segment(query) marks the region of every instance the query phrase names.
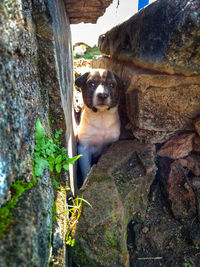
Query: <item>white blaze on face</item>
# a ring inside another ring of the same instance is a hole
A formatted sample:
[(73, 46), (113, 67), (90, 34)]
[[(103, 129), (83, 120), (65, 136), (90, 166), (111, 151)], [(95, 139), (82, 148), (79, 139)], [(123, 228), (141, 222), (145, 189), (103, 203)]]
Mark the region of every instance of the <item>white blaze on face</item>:
[[(93, 97), (93, 106), (97, 108), (97, 109), (104, 110), (108, 108), (110, 106), (111, 102), (110, 94), (108, 88), (105, 88), (107, 87), (101, 84), (99, 84), (94, 92)], [(109, 95), (105, 98), (98, 97), (101, 95), (104, 95), (102, 94), (106, 94)]]

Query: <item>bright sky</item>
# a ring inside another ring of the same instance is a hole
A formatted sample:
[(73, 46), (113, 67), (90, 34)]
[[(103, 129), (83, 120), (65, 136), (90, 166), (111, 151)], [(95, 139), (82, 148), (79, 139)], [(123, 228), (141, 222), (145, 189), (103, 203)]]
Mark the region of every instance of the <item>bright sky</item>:
[[(83, 42), (91, 46), (92, 46), (98, 43), (98, 36), (104, 33), (109, 30), (116, 25), (121, 23), (125, 21), (135, 14), (137, 12), (138, 8), (138, 0), (120, 0), (118, 8), (117, 9), (118, 0), (113, 0), (113, 2), (106, 10), (105, 14), (101, 17), (98, 19), (97, 24), (85, 24), (83, 23), (71, 25), (72, 37), (72, 42), (73, 44), (77, 42)], [(150, 0), (149, 3), (156, 1), (154, 0)]]

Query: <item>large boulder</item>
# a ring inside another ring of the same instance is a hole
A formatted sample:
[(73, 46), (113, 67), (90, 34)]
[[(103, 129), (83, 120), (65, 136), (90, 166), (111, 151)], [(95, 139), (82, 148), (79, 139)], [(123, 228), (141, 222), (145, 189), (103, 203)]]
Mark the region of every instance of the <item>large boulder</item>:
[(125, 141), (119, 141), (113, 144), (101, 158), (97, 165), (93, 167), (89, 175), (89, 180), (83, 192), (83, 197), (93, 206), (91, 207), (84, 203), (81, 216), (80, 216), (75, 235), (76, 240), (75, 247), (72, 251), (72, 255), (73, 261), (82, 266), (129, 266), (129, 259), (127, 247), (127, 227), (129, 222), (137, 215), (144, 219), (146, 211), (150, 186), (155, 176), (156, 169), (155, 160), (155, 146), (142, 144), (136, 141)]
[(126, 92), (127, 108), (127, 114), (131, 122), (130, 126), (133, 132), (134, 136), (147, 142), (160, 143), (164, 141), (176, 133), (185, 130), (194, 130), (193, 120), (200, 114), (200, 77), (191, 77), (162, 75), (156, 74), (143, 74), (134, 76), (129, 87)]
[(152, 69), (171, 74), (177, 73), (182, 74), (187, 76), (200, 74), (200, 67), (199, 63), (200, 57), (200, 47), (199, 43), (200, 27), (200, 4), (199, 0), (194, 0), (190, 1), (186, 0), (181, 1), (167, 0), (158, 0), (145, 8), (125, 22), (117, 26), (99, 37), (99, 45), (101, 52), (121, 61), (125, 61), (133, 63), (141, 67)]

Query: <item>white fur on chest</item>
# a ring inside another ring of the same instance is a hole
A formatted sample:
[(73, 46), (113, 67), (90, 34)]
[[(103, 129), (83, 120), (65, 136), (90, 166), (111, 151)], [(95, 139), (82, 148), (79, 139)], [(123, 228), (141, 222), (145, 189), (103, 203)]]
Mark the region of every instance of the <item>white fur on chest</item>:
[(85, 108), (81, 117), (81, 121), (79, 126), (78, 135), (79, 142), (82, 146), (86, 146), (89, 147), (94, 150), (94, 154), (96, 149), (103, 149), (104, 146), (110, 143), (119, 139), (120, 131), (120, 122), (117, 107), (111, 108), (110, 110), (106, 110), (94, 112), (90, 109), (86, 107)]

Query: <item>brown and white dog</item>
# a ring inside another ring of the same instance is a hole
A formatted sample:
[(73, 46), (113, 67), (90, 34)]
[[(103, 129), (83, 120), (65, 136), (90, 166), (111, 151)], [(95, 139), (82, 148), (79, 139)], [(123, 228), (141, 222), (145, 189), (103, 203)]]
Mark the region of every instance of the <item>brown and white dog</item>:
[(103, 69), (92, 69), (91, 71), (84, 74), (76, 79), (75, 84), (81, 88), (84, 105), (82, 112), (78, 133), (78, 154), (84, 155), (79, 160), (80, 167), (83, 181), (84, 181), (92, 165), (93, 160), (97, 159), (107, 145), (119, 139), (120, 131), (120, 121), (118, 113), (118, 107), (120, 91), (120, 79), (114, 72)]

